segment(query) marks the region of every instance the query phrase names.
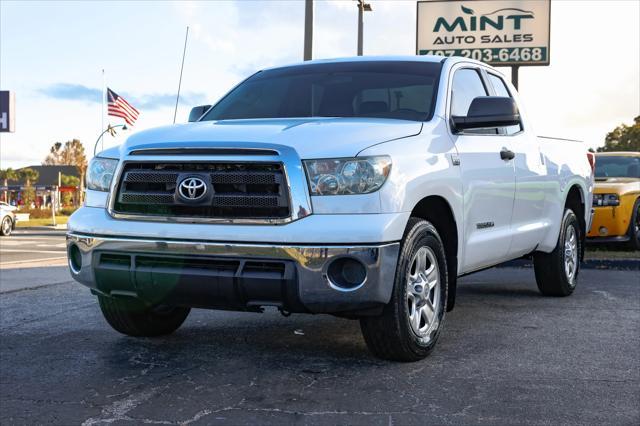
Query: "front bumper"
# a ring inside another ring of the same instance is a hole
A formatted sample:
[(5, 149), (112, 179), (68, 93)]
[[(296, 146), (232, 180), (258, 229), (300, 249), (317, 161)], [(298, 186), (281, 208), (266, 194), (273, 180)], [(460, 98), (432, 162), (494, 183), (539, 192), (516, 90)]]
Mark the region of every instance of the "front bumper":
[[(193, 307), (258, 311), (264, 306), (275, 306), (290, 312), (333, 313), (351, 313), (379, 307), (390, 301), (400, 246), (398, 242), (360, 245), (304, 245), (250, 244), (186, 240), (110, 237), (71, 232), (67, 236), (71, 274), (76, 280), (92, 289), (94, 293), (115, 297), (133, 297), (149, 304), (165, 303)], [(364, 267), (367, 275), (362, 284), (349, 289), (336, 285), (329, 277), (328, 270), (332, 262), (342, 258), (354, 259)]]
[(609, 239), (613, 237), (628, 237), (629, 229), (632, 217), (632, 208), (622, 204), (619, 206), (608, 206), (594, 207), (594, 214), (590, 230), (586, 237), (594, 239)]

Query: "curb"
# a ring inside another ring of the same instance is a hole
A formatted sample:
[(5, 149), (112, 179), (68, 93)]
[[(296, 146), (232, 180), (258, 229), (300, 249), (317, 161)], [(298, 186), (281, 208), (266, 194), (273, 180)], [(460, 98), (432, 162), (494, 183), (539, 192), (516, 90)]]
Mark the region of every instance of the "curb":
[[(633, 271), (640, 271), (640, 259), (587, 259), (581, 263), (581, 268), (586, 269), (597, 269), (604, 270), (609, 269)], [(533, 262), (529, 259), (518, 259), (516, 260), (510, 261), (500, 265), (497, 267), (506, 267), (529, 268), (533, 267)]]
[(67, 225), (65, 224), (59, 224), (61, 225), (51, 226), (53, 225), (45, 226), (19, 226), (14, 229), (17, 230), (23, 230), (32, 231), (36, 230), (39, 231), (48, 230), (46, 231), (55, 230), (63, 230), (61, 231), (67, 230)]

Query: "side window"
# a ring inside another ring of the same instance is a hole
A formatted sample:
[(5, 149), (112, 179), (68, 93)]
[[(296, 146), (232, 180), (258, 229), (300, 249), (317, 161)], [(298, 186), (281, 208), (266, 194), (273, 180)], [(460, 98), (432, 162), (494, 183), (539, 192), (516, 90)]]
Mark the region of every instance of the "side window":
[[(463, 68), (456, 71), (454, 75), (452, 87), (451, 102), (451, 110), (450, 114), (453, 116), (466, 116), (473, 99), (480, 96), (488, 96), (488, 93), (481, 79), (479, 72), (474, 69)], [(478, 129), (476, 130), (467, 130), (463, 133), (482, 134), (495, 134), (498, 132), (494, 129)]]
[[(496, 93), (496, 96), (505, 97), (512, 97), (507, 87), (502, 78), (494, 74), (488, 73), (489, 79)], [(502, 128), (502, 134), (511, 135), (517, 133), (521, 131), (521, 126), (517, 125)]]

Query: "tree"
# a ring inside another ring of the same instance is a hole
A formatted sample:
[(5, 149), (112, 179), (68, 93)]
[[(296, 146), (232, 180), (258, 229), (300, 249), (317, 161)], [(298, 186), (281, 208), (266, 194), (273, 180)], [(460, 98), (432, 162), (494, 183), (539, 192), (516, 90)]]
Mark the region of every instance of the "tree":
[(640, 115), (634, 118), (634, 124), (629, 126), (622, 124), (606, 135), (604, 147), (598, 148), (598, 152), (625, 151), (640, 151)]
[(84, 190), (85, 175), (87, 168), (87, 162), (84, 147), (78, 139), (74, 139), (65, 143), (57, 142), (51, 147), (50, 152), (45, 159), (43, 163), (45, 165), (71, 165), (76, 166), (80, 179), (80, 184), (79, 186), (80, 194), (83, 194)]
[[(66, 175), (62, 174), (61, 177), (61, 184), (64, 186), (70, 186), (79, 187), (80, 183), (80, 179), (75, 176)], [(61, 205), (68, 205), (72, 203), (75, 204), (74, 198), (70, 192), (65, 192), (61, 194)]]
[(39, 178), (39, 172), (36, 171), (30, 168), (25, 168), (18, 171), (19, 179), (25, 181), (25, 189), (23, 192), (23, 198), (25, 206), (30, 206), (31, 202), (35, 200), (35, 190), (31, 184)]
[[(15, 170), (14, 171), (12, 168), (0, 169), (0, 178), (3, 182), (3, 186), (6, 187), (8, 186), (8, 181), (11, 180), (16, 180), (18, 179), (18, 175)], [(8, 190), (4, 190), (4, 201), (8, 203), (9, 202), (8, 195)]]

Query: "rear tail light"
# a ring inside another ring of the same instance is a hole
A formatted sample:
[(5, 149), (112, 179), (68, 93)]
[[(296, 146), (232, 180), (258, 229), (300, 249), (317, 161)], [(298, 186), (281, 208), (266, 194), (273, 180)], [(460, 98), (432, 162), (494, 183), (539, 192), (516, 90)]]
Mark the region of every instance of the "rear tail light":
[(591, 152), (587, 152), (587, 156), (589, 164), (593, 174), (595, 171), (595, 164), (596, 162), (595, 153)]

